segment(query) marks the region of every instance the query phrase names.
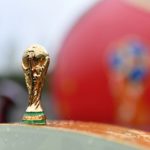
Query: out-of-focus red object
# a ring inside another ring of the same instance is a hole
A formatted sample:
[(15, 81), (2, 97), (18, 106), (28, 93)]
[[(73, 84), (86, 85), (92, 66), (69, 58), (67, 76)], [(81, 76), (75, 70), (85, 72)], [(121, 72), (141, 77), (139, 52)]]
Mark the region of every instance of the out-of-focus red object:
[(120, 124), (146, 129), (150, 126), (150, 73), (149, 75), (150, 67), (150, 11), (144, 9), (135, 5), (132, 5), (123, 0), (106, 0), (99, 3), (83, 16), (80, 20), (74, 27), (66, 39), (61, 49), (58, 57), (54, 75), (54, 94), (57, 105), (60, 112), (60, 116), (65, 119), (95, 121)]

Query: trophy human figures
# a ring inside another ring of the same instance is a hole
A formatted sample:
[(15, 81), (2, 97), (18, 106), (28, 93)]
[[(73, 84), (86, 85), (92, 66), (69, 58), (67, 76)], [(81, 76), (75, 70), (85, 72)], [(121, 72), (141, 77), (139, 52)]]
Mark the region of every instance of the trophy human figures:
[(37, 124), (42, 125), (46, 124), (46, 117), (43, 110), (41, 106), (41, 95), (42, 89), (44, 82), (45, 77), (48, 69), (50, 59), (48, 54), (44, 48), (42, 46), (38, 45), (33, 45), (29, 47), (25, 52), (22, 59), (22, 65), (25, 77), (26, 84), (28, 91), (29, 96), (28, 99), (28, 106), (22, 120), (24, 122), (22, 123), (31, 124)]

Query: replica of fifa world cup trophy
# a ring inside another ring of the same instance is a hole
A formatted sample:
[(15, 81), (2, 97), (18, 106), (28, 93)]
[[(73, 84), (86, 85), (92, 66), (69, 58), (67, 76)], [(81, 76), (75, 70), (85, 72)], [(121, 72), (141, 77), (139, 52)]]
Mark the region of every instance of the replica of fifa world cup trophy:
[(42, 125), (46, 124), (46, 117), (43, 110), (41, 106), (41, 95), (42, 89), (44, 82), (45, 77), (48, 69), (50, 59), (48, 54), (44, 48), (42, 46), (38, 45), (33, 45), (29, 47), (25, 52), (22, 59), (22, 65), (25, 77), (26, 87), (27, 85), (29, 97), (28, 98), (28, 106), (22, 120), (24, 122), (22, 123), (31, 124), (37, 124)]

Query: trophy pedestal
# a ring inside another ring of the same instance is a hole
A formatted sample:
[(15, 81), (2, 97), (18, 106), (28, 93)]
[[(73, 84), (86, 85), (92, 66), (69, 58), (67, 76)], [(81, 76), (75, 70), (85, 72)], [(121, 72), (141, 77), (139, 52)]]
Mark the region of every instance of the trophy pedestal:
[(24, 122), (22, 123), (28, 124), (32, 124), (45, 125), (46, 123), (46, 117), (43, 111), (41, 112), (25, 112), (25, 113), (22, 120)]

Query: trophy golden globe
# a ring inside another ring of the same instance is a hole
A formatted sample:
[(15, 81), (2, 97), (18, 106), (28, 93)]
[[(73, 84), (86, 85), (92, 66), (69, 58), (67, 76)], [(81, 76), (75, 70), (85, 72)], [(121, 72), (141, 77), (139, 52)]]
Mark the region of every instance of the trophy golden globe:
[(44, 82), (45, 77), (48, 69), (50, 59), (48, 54), (44, 48), (42, 46), (38, 45), (33, 45), (26, 49), (26, 50), (23, 56), (22, 61), (22, 65), (25, 77), (25, 80), (28, 91), (29, 96), (28, 97), (28, 106), (22, 120), (24, 122), (22, 123), (31, 124), (37, 124), (42, 125), (46, 124), (46, 117), (43, 110), (41, 106), (41, 95), (42, 89)]

